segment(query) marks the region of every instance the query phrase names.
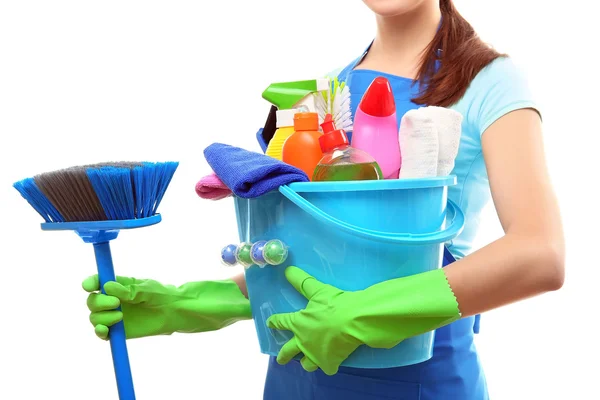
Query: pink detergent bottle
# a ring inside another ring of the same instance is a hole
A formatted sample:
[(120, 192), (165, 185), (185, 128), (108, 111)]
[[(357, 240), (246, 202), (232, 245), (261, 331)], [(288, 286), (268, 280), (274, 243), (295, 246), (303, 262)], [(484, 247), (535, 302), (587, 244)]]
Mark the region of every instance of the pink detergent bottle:
[(351, 147), (365, 151), (373, 157), (381, 168), (384, 179), (398, 179), (401, 166), (401, 155), (394, 97), (389, 81), (383, 77), (376, 77), (365, 93), (355, 113)]

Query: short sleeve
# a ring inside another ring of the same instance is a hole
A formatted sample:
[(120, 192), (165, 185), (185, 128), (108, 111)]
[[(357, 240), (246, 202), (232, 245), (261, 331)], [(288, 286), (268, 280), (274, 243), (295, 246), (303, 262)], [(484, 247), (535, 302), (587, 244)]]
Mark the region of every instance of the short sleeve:
[(495, 60), (482, 70), (473, 80), (463, 99), (469, 104), (468, 117), (481, 136), (493, 123), (503, 116), (518, 109), (531, 108), (536, 110), (541, 116), (541, 112), (530, 89), (526, 75), (523, 70), (516, 65), (509, 57), (503, 57)]

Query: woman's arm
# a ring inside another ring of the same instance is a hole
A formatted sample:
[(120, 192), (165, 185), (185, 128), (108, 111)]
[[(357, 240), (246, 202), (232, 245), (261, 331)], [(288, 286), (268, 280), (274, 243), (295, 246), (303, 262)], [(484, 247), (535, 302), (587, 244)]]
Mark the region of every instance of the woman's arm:
[(238, 286), (245, 297), (248, 298), (248, 293), (244, 273), (241, 273), (231, 278)]
[(548, 291), (556, 290), (563, 286), (565, 250), (560, 212), (547, 171), (544, 152), (540, 116), (532, 109), (522, 109), (507, 114), (491, 125), (482, 136), (482, 144), (492, 195), (505, 235), (496, 241), (445, 268), (447, 278), (455, 294), (463, 316), (470, 316)]

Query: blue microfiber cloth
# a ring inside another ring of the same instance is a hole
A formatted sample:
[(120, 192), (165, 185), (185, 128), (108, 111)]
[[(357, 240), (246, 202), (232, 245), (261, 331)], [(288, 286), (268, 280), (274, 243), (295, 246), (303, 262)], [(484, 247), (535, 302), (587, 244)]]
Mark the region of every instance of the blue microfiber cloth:
[(228, 188), (237, 196), (243, 198), (254, 198), (277, 189), (281, 186), (294, 182), (309, 182), (308, 177), (302, 170), (266, 155), (219, 143), (213, 143), (204, 150), (205, 158), (215, 173)]

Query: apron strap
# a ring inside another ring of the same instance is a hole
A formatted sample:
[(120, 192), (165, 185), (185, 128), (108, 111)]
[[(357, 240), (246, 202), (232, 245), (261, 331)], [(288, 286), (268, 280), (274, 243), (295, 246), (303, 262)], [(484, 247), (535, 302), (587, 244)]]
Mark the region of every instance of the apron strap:
[[(452, 263), (456, 261), (456, 259), (445, 245), (444, 248), (444, 258), (446, 262), (443, 264), (447, 265)], [(481, 314), (476, 314), (474, 320), (473, 331), (475, 334), (479, 334), (480, 330), (480, 322)]]

